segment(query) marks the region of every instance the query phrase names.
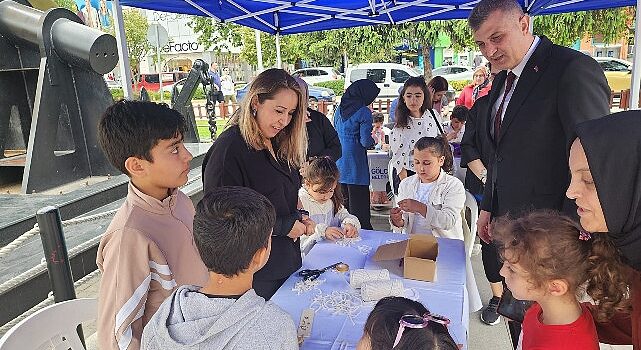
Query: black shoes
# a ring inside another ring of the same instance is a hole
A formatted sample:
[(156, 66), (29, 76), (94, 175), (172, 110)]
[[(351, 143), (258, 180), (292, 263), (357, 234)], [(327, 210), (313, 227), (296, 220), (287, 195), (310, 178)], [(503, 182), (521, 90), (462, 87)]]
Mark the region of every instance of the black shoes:
[(480, 318), (482, 322), (488, 325), (498, 325), (501, 321), (501, 316), (497, 313), (497, 309), (501, 299), (495, 296), (490, 299), (488, 306), (482, 311)]

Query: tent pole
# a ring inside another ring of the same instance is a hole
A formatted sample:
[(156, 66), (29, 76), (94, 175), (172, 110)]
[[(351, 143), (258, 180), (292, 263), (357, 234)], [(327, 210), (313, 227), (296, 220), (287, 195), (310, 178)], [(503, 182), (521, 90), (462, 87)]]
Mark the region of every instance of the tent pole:
[(258, 73), (262, 72), (264, 70), (262, 52), (262, 47), (261, 42), (260, 31), (256, 29), (255, 30), (255, 38), (257, 57), (257, 67)]
[[(275, 40), (276, 42), (276, 67), (280, 69), (281, 68), (282, 68), (281, 54), (280, 49), (280, 36), (278, 32), (277, 31)], [(637, 0), (640, 1), (641, 1), (641, 0)]]
[(125, 34), (122, 9), (119, 3), (119, 0), (112, 0), (115, 32), (116, 36), (119, 58), (120, 77), (124, 95), (124, 99), (130, 100), (133, 99), (132, 86), (132, 79), (126, 39)]
[(634, 48), (631, 85), (630, 109), (639, 109), (639, 97), (640, 91), (639, 91), (641, 79), (641, 54), (640, 50), (641, 46), (641, 0), (637, 0), (636, 10), (635, 25)]

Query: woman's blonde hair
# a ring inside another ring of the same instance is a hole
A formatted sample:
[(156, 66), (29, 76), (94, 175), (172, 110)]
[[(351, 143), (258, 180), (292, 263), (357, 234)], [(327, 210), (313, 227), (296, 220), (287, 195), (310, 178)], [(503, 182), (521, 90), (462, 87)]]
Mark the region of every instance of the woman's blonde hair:
[(305, 122), (306, 104), (304, 94), (295, 79), (284, 70), (275, 68), (266, 70), (259, 74), (251, 84), (247, 93), (240, 105), (240, 109), (236, 112), (230, 121), (230, 125), (238, 125), (242, 136), (246, 143), (256, 150), (265, 149), (264, 141), (252, 106), (252, 102), (262, 103), (267, 100), (272, 100), (277, 93), (283, 89), (290, 89), (296, 93), (298, 100), (296, 109), (289, 124), (278, 133), (272, 140), (279, 147), (276, 156), (279, 160), (286, 161), (290, 167), (299, 167), (305, 162), (308, 142)]
[(482, 72), (485, 78), (487, 78), (488, 74), (488, 72), (485, 66), (481, 65), (475, 69), (473, 74), (475, 75), (480, 71)]

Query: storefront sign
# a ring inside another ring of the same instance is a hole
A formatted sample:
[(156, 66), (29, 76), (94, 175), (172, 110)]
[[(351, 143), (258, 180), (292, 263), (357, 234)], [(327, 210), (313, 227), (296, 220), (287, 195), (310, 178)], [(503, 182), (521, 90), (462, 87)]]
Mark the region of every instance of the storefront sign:
[(177, 42), (175, 43), (170, 43), (164, 46), (162, 50), (163, 53), (171, 53), (192, 52), (197, 52), (201, 51), (200, 44), (196, 42)]

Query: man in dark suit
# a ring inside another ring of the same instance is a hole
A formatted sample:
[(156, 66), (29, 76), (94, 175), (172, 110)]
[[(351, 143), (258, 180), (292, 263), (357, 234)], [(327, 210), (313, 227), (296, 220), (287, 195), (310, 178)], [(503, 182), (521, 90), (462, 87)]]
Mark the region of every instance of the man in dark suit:
[[(602, 70), (592, 58), (577, 51), (553, 44), (549, 39), (532, 35), (529, 31), (530, 18), (514, 0), (481, 0), (471, 12), (468, 21), (480, 50), (493, 66), (501, 71), (494, 80), (485, 112), (480, 113), (486, 117), (478, 119), (477, 132), (488, 139), (491, 146), (487, 179), (477, 227), (480, 238), (489, 244), (492, 239), (490, 225), (491, 218), (507, 214), (518, 215), (528, 210), (546, 208), (560, 210), (570, 208), (565, 195), (569, 180), (568, 157), (567, 153), (575, 125), (580, 122), (601, 117), (609, 113), (609, 102), (610, 90)], [(489, 324), (497, 324), (499, 317), (495, 312), (500, 298), (492, 298), (489, 307), (482, 313), (482, 320)], [(495, 274), (499, 279), (489, 282), (501, 284), (497, 270)], [(501, 263), (495, 265), (500, 269)]]

